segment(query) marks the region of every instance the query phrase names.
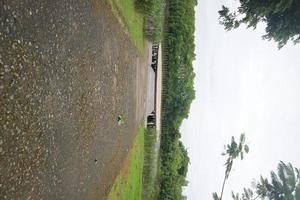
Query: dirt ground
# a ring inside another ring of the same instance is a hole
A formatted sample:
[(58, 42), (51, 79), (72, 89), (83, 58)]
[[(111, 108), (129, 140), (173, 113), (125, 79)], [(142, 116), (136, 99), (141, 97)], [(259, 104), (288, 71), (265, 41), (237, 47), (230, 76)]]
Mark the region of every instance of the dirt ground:
[[(145, 54), (141, 55), (119, 25), (104, 0), (0, 0), (0, 145), (0, 199), (26, 200), (35, 199), (60, 199), (75, 200), (104, 199), (118, 172), (126, 155), (140, 124), (144, 122), (146, 102), (147, 79), (149, 56), (149, 44), (146, 45)], [(123, 125), (118, 126), (117, 118), (120, 114), (126, 119)]]

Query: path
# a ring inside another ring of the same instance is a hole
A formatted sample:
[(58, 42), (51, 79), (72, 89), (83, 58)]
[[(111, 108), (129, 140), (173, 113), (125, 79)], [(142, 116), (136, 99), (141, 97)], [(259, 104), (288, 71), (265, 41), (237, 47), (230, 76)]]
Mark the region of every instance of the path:
[[(144, 121), (144, 116), (147, 82), (147, 72), (148, 48), (146, 48), (145, 55), (141, 56), (120, 27), (104, 0), (39, 0), (1, 0), (0, 5), (0, 124), (0, 193), (1, 199), (70, 199), (74, 200), (103, 199), (117, 174), (138, 129), (139, 124)], [(117, 117), (121, 113), (125, 119), (125, 125), (117, 126)]]

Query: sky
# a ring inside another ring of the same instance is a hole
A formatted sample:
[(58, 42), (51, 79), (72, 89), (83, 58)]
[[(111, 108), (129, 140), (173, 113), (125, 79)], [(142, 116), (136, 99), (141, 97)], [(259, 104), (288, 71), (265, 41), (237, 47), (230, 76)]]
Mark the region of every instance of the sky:
[(212, 192), (220, 192), (225, 170), (224, 166), (225, 158), (221, 156), (223, 145), (229, 143), (232, 135), (238, 137), (242, 133), (246, 133), (246, 141), (249, 145), (250, 151), (243, 161), (238, 161), (234, 163), (233, 169), (225, 189), (224, 200), (231, 199), (231, 189), (239, 193), (243, 187), (250, 187), (253, 179), (258, 179), (260, 175), (268, 178), (271, 170), (276, 170), (279, 161), (290, 162), (296, 167), (300, 169), (300, 44), (296, 45), (289, 44), (279, 51), (275, 43), (261, 39), (265, 26), (261, 24), (254, 30), (243, 27), (226, 33), (218, 22), (218, 11), (223, 4), (235, 9), (238, 1), (222, 0), (215, 1), (209, 0), (199, 0), (196, 9), (196, 30), (195, 34), (196, 52), (196, 58), (193, 64), (196, 75), (195, 82), (196, 98), (192, 103), (189, 117), (181, 125), (182, 140), (188, 150), (190, 162), (187, 178), (189, 182), (188, 186), (184, 188), (184, 194), (191, 200), (207, 200), (212, 199)]

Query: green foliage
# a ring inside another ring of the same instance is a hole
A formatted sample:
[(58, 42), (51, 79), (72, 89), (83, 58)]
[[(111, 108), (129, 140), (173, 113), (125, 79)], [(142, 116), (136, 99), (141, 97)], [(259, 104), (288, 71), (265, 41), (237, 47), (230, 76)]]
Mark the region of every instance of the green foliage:
[(158, 153), (155, 146), (156, 144), (156, 130), (151, 128), (150, 129), (146, 129), (145, 133), (144, 154), (144, 160), (143, 181), (143, 192), (142, 199), (145, 200), (152, 200), (157, 199), (158, 191), (159, 191), (158, 186), (157, 174), (158, 168), (158, 161), (157, 156), (158, 158)]
[(278, 43), (278, 47), (281, 48), (290, 40), (294, 42), (295, 44), (300, 42), (300, 0), (269, 0), (265, 1), (259, 0), (239, 0), (240, 4), (236, 12), (231, 12), (227, 7), (223, 6), (219, 12), (220, 18), (220, 23), (224, 26), (226, 30), (230, 30), (238, 27), (242, 24), (246, 24), (248, 28), (251, 27), (255, 29), (259, 22), (265, 22), (267, 26), (265, 30), (266, 34), (262, 38), (269, 40), (273, 40)]
[(295, 189), (295, 198), (296, 200), (300, 199), (300, 183), (298, 183)]
[(299, 169), (293, 167), (290, 163), (286, 164), (281, 161), (278, 165), (277, 174), (273, 171), (271, 171), (271, 180), (265, 179), (267, 178), (260, 177), (260, 181), (254, 184), (254, 191), (249, 188), (244, 188), (243, 194), (235, 193), (237, 194), (232, 193), (232, 198), (235, 200), (250, 200), (257, 199), (280, 200), (299, 200), (300, 194), (300, 177), (296, 174), (298, 174)]
[(125, 123), (124, 117), (121, 115), (119, 115), (117, 119), (117, 122), (119, 126)]
[[(277, 170), (277, 174), (273, 171), (271, 171), (271, 180), (269, 181), (268, 179), (261, 176), (259, 181), (253, 183), (254, 190), (249, 188), (244, 188), (242, 193), (236, 193), (232, 192), (232, 200), (254, 200), (258, 199), (275, 200), (300, 200), (300, 170), (293, 167), (290, 163), (286, 164), (281, 161), (278, 165)], [(242, 153), (249, 153), (249, 147), (245, 143), (245, 136), (243, 133), (240, 137), (239, 144), (237, 144), (233, 136), (231, 140), (231, 143), (225, 146), (225, 152), (222, 153), (223, 156), (227, 156), (225, 175), (220, 196), (214, 192), (212, 196), (214, 200), (222, 200), (222, 198), (226, 181), (228, 178), (231, 171), (234, 160), (239, 157), (243, 158)]]
[(220, 200), (220, 199), (217, 193), (215, 191), (213, 194), (213, 200)]
[(144, 134), (145, 128), (140, 128), (138, 134), (135, 139), (131, 150), (130, 151), (128, 159), (127, 165), (122, 168), (120, 173), (116, 179), (108, 196), (107, 200), (121, 200), (119, 199), (126, 200), (128, 199), (133, 200), (140, 200), (142, 193), (142, 181), (144, 154)]
[(163, 113), (162, 122), (163, 126), (161, 138), (161, 146), (160, 155), (161, 159), (160, 176), (160, 191), (158, 199), (165, 200), (180, 200), (185, 198), (182, 194), (182, 186), (187, 185), (186, 177), (189, 160), (186, 150), (180, 140), (180, 135), (179, 128), (184, 118), (188, 117), (191, 102), (195, 97), (195, 93), (193, 83), (195, 75), (193, 71), (192, 63), (195, 57), (194, 51), (195, 47), (194, 45), (195, 17), (194, 9), (196, 0), (167, 0), (166, 5), (164, 28), (163, 49), (164, 59), (163, 64), (164, 68), (163, 103), (162, 101)]
[[(239, 142), (238, 144), (233, 136), (232, 135), (231, 142), (231, 143), (224, 146), (224, 150), (225, 150), (222, 154), (222, 156), (227, 156), (226, 162), (225, 164), (226, 168), (225, 170), (225, 174), (222, 187), (220, 196), (219, 197), (217, 193), (213, 193), (213, 199), (216, 200), (222, 200), (224, 189), (226, 182), (229, 177), (233, 164), (234, 160), (240, 157), (241, 160), (243, 160), (245, 154), (249, 152), (249, 147), (245, 143), (246, 138), (244, 133), (240, 135)], [(235, 195), (233, 192), (232, 195), (233, 199), (239, 199), (239, 194)]]
[(194, 15), (194, 0), (188, 0), (182, 1), (178, 0), (174, 0), (169, 3), (169, 7), (167, 23), (168, 25), (166, 32), (167, 32), (164, 43), (166, 43), (168, 52), (168, 60), (164, 63), (167, 67), (167, 80), (166, 97), (163, 102), (164, 106), (167, 108), (166, 119), (169, 125), (176, 130), (179, 128), (183, 119), (188, 117), (190, 105), (195, 97), (195, 92), (193, 84), (195, 75), (193, 71), (193, 67), (192, 63), (195, 57), (194, 50), (195, 49), (194, 42), (194, 29), (195, 31), (194, 22), (195, 22)]
[(185, 180), (187, 168), (189, 161), (186, 150), (183, 147), (182, 142), (178, 141), (170, 141), (166, 151), (165, 149), (161, 156), (161, 162), (160, 187), (160, 191), (158, 199), (170, 200), (177, 199), (182, 199), (182, 186), (186, 185), (186, 180)]
[(161, 39), (162, 31), (162, 9), (163, 11), (162, 2), (164, 0), (135, 0), (135, 4), (138, 11), (144, 15), (145, 19), (145, 21), (144, 32), (147, 38), (154, 43), (159, 43)]
[(239, 144), (237, 144), (234, 137), (232, 135), (231, 142), (231, 143), (226, 145), (225, 148), (225, 152), (221, 154), (224, 156), (227, 156), (227, 160), (225, 164), (226, 168), (225, 174), (225, 178), (227, 179), (232, 168), (233, 163), (234, 159), (238, 158), (240, 155), (241, 160), (243, 160), (244, 156), (244, 154), (249, 152), (249, 149), (248, 145), (245, 145), (245, 134), (241, 134), (239, 142)]
[(134, 43), (142, 54), (144, 51), (144, 32), (143, 34), (144, 20), (143, 15), (142, 15), (136, 11), (135, 6), (135, 0), (108, 0), (108, 2), (111, 6), (113, 12), (116, 17), (123, 27), (128, 29), (130, 35)]

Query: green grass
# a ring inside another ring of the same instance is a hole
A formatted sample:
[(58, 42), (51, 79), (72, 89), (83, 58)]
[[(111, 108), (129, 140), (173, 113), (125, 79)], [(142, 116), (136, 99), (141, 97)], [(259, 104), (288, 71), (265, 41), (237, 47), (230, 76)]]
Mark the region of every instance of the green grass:
[(157, 141), (156, 139), (157, 135), (156, 130), (152, 128), (148, 128), (145, 132), (144, 153), (144, 160), (143, 181), (143, 192), (142, 199), (145, 200), (152, 200), (157, 199), (158, 193), (159, 192), (157, 174), (158, 176), (158, 169), (159, 165), (158, 160), (158, 151), (155, 147)]
[(135, 0), (136, 7), (139, 13), (141, 13), (144, 15), (145, 19), (144, 34), (151, 42), (156, 43), (160, 43), (162, 35), (162, 25), (164, 13), (164, 4), (165, 0)]
[(114, 14), (118, 19), (121, 24), (126, 27), (133, 41), (137, 47), (140, 51), (142, 54), (144, 51), (144, 35), (143, 31), (144, 27), (144, 19), (143, 15), (138, 13), (135, 8), (135, 0), (108, 0), (112, 8), (112, 10)]
[(124, 166), (119, 175), (116, 179), (107, 199), (109, 200), (140, 200), (142, 196), (142, 185), (143, 187), (142, 180), (143, 173), (144, 157), (144, 134), (145, 130), (144, 128), (140, 128), (139, 132), (134, 141), (131, 151), (129, 152), (129, 156), (126, 161)]

